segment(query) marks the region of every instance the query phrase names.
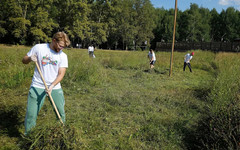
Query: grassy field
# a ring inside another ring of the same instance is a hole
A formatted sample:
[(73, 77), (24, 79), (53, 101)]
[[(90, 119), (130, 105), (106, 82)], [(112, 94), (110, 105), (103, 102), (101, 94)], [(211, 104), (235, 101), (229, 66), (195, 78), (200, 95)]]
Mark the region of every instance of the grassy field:
[(156, 52), (157, 61), (154, 70), (149, 70), (147, 51), (114, 51), (96, 50), (96, 59), (89, 59), (86, 49), (65, 49), (64, 52), (68, 55), (69, 67), (62, 83), (65, 97), (66, 125), (62, 127), (56, 117), (49, 101), (46, 101), (38, 116), (37, 125), (29, 136), (23, 136), (24, 130), (24, 121), (28, 92), (34, 69), (34, 63), (26, 65), (21, 63), (23, 56), (29, 51), (30, 47), (20, 46), (10, 46), (0, 45), (0, 115), (1, 119), (0, 126), (0, 150), (15, 149), (93, 149), (98, 150), (105, 149), (140, 150), (161, 149), (165, 150), (204, 149), (235, 149), (239, 148), (240, 136), (240, 126), (239, 94), (240, 55), (236, 53), (215, 53), (208, 51), (197, 50), (191, 63), (193, 70), (191, 74), (187, 68), (184, 73), (182, 69), (184, 56), (187, 52), (174, 52), (173, 75), (169, 77), (170, 52)]

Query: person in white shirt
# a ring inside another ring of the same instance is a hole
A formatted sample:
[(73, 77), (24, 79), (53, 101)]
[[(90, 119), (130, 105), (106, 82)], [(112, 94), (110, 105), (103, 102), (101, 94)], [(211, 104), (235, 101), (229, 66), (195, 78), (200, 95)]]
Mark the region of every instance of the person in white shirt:
[(193, 51), (190, 55), (189, 53), (185, 55), (184, 60), (184, 64), (183, 71), (185, 71), (185, 67), (188, 66), (188, 67), (191, 73), (192, 71), (190, 61), (193, 57), (194, 53)]
[(91, 57), (95, 58), (94, 52), (94, 48), (93, 45), (90, 45), (88, 48), (89, 57)]
[(150, 61), (150, 69), (154, 68), (154, 65), (156, 61), (156, 57), (154, 52), (153, 49), (150, 49), (149, 54), (148, 52), (148, 57)]
[(64, 108), (65, 102), (62, 88), (60, 82), (63, 78), (68, 67), (68, 62), (67, 55), (61, 50), (70, 45), (70, 41), (67, 35), (63, 32), (58, 32), (54, 34), (51, 43), (36, 44), (27, 54), (22, 60), (23, 64), (28, 64), (32, 61), (37, 62), (41, 70), (44, 79), (48, 87), (48, 91), (46, 91), (44, 84), (38, 71), (36, 67), (34, 73), (28, 96), (27, 106), (27, 110), (25, 118), (25, 135), (27, 135), (30, 131), (36, 124), (37, 116), (40, 110), (43, 105), (46, 95), (51, 95), (57, 108), (61, 118), (64, 123), (65, 121), (65, 113)]

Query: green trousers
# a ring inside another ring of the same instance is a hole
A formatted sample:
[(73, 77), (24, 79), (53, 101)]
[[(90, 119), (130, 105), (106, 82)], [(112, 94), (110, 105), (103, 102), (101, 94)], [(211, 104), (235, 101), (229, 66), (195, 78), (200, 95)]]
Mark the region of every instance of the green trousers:
[[(45, 89), (35, 88), (37, 87), (31, 87), (29, 91), (27, 103), (27, 109), (25, 119), (25, 135), (29, 133), (29, 132), (36, 124), (37, 117), (39, 112), (43, 105), (47, 94), (46, 95)], [(62, 89), (58, 89), (56, 90), (52, 90), (51, 95), (56, 106), (63, 122), (65, 122), (65, 113), (64, 108), (65, 102), (64, 98), (63, 91)]]

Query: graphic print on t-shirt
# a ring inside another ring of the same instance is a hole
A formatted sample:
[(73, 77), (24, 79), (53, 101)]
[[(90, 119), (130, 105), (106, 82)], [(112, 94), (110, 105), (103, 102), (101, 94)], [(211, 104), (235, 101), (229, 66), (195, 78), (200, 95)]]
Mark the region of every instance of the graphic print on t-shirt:
[(46, 56), (43, 56), (42, 61), (42, 65), (44, 66), (49, 64), (54, 65), (56, 66), (58, 62), (56, 61), (58, 60), (52, 60), (52, 59), (50, 56), (49, 58), (47, 54)]

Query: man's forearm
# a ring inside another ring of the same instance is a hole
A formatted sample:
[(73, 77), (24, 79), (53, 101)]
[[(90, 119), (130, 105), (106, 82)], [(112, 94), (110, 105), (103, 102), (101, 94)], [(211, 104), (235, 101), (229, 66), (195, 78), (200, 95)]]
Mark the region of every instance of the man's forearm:
[(52, 83), (52, 85), (56, 86), (59, 82), (61, 82), (64, 76), (57, 76), (57, 77)]
[(56, 86), (59, 82), (61, 82), (65, 74), (66, 70), (66, 68), (60, 68), (59, 71), (57, 78), (52, 82), (52, 85)]

